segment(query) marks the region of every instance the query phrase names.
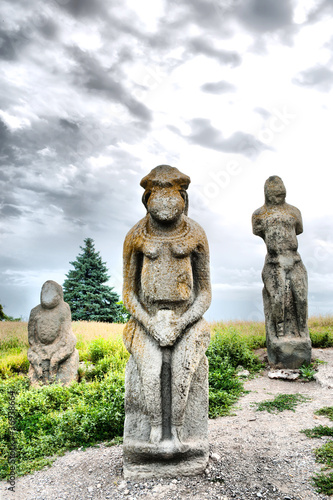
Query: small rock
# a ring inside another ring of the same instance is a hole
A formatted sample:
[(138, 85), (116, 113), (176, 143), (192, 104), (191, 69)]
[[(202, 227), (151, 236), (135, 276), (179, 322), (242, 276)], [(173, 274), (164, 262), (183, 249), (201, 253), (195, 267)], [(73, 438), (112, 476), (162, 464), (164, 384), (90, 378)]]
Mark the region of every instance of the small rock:
[(282, 370), (277, 370), (271, 371), (268, 373), (268, 377), (272, 379), (277, 379), (294, 380), (298, 379), (300, 376), (299, 370), (285, 369), (280, 369)]
[(221, 460), (221, 456), (220, 455), (216, 453), (212, 453), (211, 455), (211, 459), (214, 461), (216, 461), (216, 462)]

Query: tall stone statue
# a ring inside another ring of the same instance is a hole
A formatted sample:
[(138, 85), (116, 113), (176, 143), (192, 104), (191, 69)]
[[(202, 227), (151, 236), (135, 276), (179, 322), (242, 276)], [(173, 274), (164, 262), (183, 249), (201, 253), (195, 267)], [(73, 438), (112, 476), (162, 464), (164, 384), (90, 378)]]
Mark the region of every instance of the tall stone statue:
[(188, 204), (187, 189), (191, 179), (175, 168), (162, 164), (154, 169), (140, 181), (144, 191), (142, 200), (148, 214), (130, 230), (124, 242), (124, 303), (131, 314), (131, 319), (126, 325), (123, 336), (125, 345), (131, 355), (126, 368), (125, 389), (124, 477), (143, 477), (166, 476), (201, 473), (208, 461), (208, 365), (205, 353), (210, 341), (210, 328), (202, 316), (210, 305), (211, 293), (209, 270), (209, 251), (206, 236), (202, 228), (187, 216)]
[(71, 312), (68, 304), (64, 302), (62, 287), (54, 281), (50, 280), (44, 283), (41, 290), (41, 304), (31, 310), (28, 326), (28, 338), (29, 342), (28, 357), (30, 364), (28, 376), (32, 384), (47, 384), (51, 382), (57, 382), (63, 385), (69, 385), (72, 381), (77, 379), (77, 375), (79, 362), (79, 354), (75, 347), (76, 343), (76, 339), (72, 331), (71, 324)]
[(270, 176), (265, 183), (265, 204), (253, 213), (252, 219), (253, 233), (264, 239), (267, 247), (267, 253), (262, 275), (264, 285), (263, 294), (265, 317), (267, 350), (269, 363), (274, 366), (284, 368), (299, 368), (303, 363), (309, 364), (311, 360), (311, 343), (307, 323), (307, 273), (297, 249), (298, 248), (297, 235), (303, 232), (301, 212), (295, 207), (285, 202), (286, 190), (281, 178), (277, 176)]

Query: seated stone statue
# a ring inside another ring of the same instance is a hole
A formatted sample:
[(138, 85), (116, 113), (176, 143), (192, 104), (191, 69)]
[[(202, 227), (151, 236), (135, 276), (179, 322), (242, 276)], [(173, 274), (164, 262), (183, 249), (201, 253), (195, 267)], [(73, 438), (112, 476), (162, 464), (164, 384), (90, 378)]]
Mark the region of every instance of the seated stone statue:
[(148, 214), (129, 231), (124, 244), (124, 303), (131, 314), (131, 319), (126, 325), (123, 336), (125, 345), (131, 355), (126, 371), (125, 408), (126, 413), (124, 439), (124, 477), (146, 477), (158, 475), (189, 474), (202, 471), (206, 466), (208, 455), (207, 423), (208, 419), (208, 365), (205, 353), (210, 341), (210, 328), (201, 315), (208, 309), (211, 299), (211, 291), (209, 273), (209, 251), (206, 236), (202, 228), (187, 216), (188, 202), (187, 189), (191, 179), (173, 167), (164, 165), (154, 168), (140, 183), (144, 189), (143, 200)]
[(311, 357), (311, 345), (307, 323), (307, 273), (297, 249), (298, 248), (297, 235), (303, 232), (301, 213), (297, 208), (285, 202), (286, 190), (282, 180), (277, 175), (268, 178), (265, 184), (265, 204), (253, 213), (252, 219), (253, 233), (264, 239), (267, 247), (267, 254), (262, 274), (264, 285), (263, 293), (266, 327), (266, 335), (268, 358), (272, 365), (283, 368), (297, 368), (304, 363), (310, 363)]
[(76, 339), (72, 331), (71, 324), (71, 312), (68, 304), (64, 302), (62, 287), (56, 282), (49, 280), (44, 283), (41, 292), (41, 304), (31, 310), (28, 326), (28, 337), (29, 343), (28, 358), (30, 365), (28, 376), (32, 384), (47, 384), (51, 382), (58, 382), (68, 386), (72, 381), (77, 379), (77, 375), (79, 360), (78, 352), (75, 347), (76, 343)]

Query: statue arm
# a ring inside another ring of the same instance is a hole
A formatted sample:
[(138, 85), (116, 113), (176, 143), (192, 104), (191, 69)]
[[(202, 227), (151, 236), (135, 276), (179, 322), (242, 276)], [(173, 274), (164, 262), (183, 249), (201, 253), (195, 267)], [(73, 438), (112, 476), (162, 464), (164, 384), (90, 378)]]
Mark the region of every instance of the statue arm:
[(263, 239), (265, 239), (265, 233), (262, 222), (262, 218), (260, 216), (260, 209), (259, 209), (255, 211), (252, 216), (252, 226), (253, 234), (258, 236), (262, 238)]
[(124, 304), (134, 318), (147, 330), (150, 318), (150, 316), (139, 301), (138, 296), (139, 277), (138, 274), (140, 270), (140, 253), (135, 248), (133, 240), (130, 234), (125, 238), (123, 260), (124, 271), (123, 292), (123, 298)]
[(193, 324), (199, 320), (207, 310), (209, 308), (211, 301), (211, 286), (210, 279), (209, 256), (209, 252), (208, 243), (205, 234), (203, 234), (200, 242), (193, 254), (192, 265), (196, 296), (194, 301), (186, 312), (179, 318), (177, 328), (178, 337), (188, 326)]
[(36, 320), (35, 318), (36, 314), (34, 308), (30, 314), (28, 325), (28, 336), (29, 348), (27, 354), (28, 359), (30, 363), (34, 369), (38, 377), (42, 377), (42, 369), (39, 365), (39, 357), (36, 351), (36, 340), (35, 336)]
[(52, 350), (50, 358), (50, 375), (56, 374), (59, 364), (69, 358), (69, 357), (73, 352), (75, 348), (76, 342), (76, 338), (72, 332), (71, 325), (71, 315), (70, 310), (68, 304), (64, 303), (66, 307), (65, 316), (61, 321), (59, 336), (57, 340), (52, 344)]
[(302, 233), (303, 231), (303, 225), (301, 213), (297, 208), (296, 228), (295, 226), (296, 231), (296, 235), (298, 235)]

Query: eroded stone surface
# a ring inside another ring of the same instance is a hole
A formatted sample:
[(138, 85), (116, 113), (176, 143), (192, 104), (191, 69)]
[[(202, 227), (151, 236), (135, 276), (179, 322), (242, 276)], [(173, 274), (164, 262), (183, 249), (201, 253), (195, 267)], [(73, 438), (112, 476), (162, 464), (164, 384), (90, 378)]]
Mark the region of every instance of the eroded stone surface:
[(267, 253), (262, 274), (262, 278), (264, 283), (263, 294), (266, 330), (267, 352), (269, 362), (272, 366), (291, 369), (300, 367), (303, 363), (309, 364), (311, 360), (311, 343), (307, 323), (307, 273), (297, 249), (298, 248), (297, 235), (303, 232), (302, 220), (300, 211), (295, 207), (286, 203), (286, 189), (280, 177), (272, 176), (265, 182), (265, 204), (253, 213), (252, 220), (253, 233), (264, 239), (267, 247)]
[(210, 330), (202, 315), (208, 309), (211, 298), (208, 243), (203, 229), (187, 216), (188, 199), (186, 191), (191, 180), (177, 169), (165, 165), (154, 168), (140, 183), (144, 189), (143, 202), (147, 210), (147, 215), (133, 227), (126, 237), (124, 245), (124, 303), (132, 315), (124, 330), (124, 343), (131, 355), (126, 370), (124, 449), (124, 477), (142, 477), (186, 475), (204, 471), (208, 458), (207, 420), (208, 416), (208, 366), (205, 353), (210, 340)]
[(72, 381), (77, 379), (77, 375), (79, 362), (79, 355), (77, 349), (75, 349), (76, 339), (72, 331), (71, 324), (71, 312), (68, 304), (64, 302), (62, 287), (56, 282), (49, 280), (44, 283), (41, 292), (41, 304), (31, 310), (28, 326), (28, 338), (29, 342), (28, 357), (30, 364), (28, 376), (32, 384), (47, 384), (51, 382), (58, 382), (68, 386)]

